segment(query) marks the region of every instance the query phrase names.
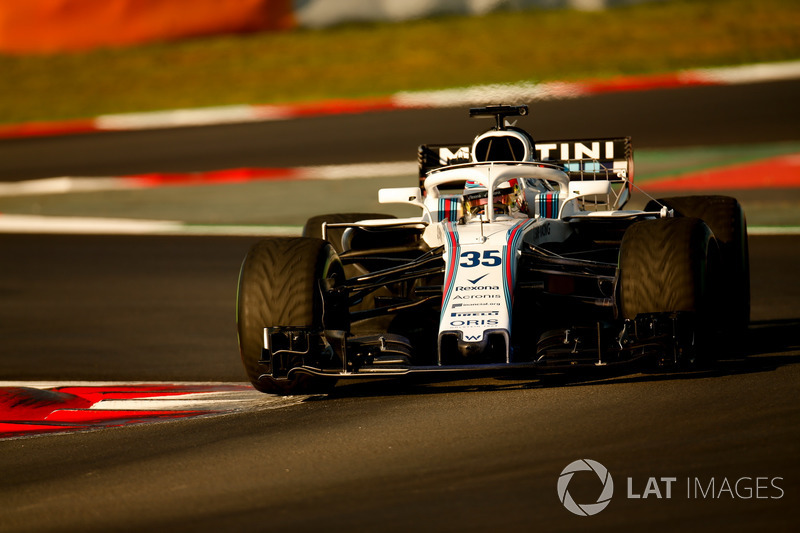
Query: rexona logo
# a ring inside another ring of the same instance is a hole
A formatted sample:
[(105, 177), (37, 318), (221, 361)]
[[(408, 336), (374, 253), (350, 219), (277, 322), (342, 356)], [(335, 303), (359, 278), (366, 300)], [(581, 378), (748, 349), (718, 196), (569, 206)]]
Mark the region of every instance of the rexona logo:
[[(569, 464), (561, 473), (558, 480), (557, 488), (559, 499), (566, 509), (575, 514), (581, 516), (591, 516), (599, 513), (607, 507), (613, 495), (614, 486), (612, 477), (606, 468), (598, 462), (590, 459), (580, 459)], [(569, 492), (568, 487), (575, 473), (582, 471), (593, 471), (598, 477), (603, 485), (602, 491), (596, 502), (581, 504), (575, 502)]]

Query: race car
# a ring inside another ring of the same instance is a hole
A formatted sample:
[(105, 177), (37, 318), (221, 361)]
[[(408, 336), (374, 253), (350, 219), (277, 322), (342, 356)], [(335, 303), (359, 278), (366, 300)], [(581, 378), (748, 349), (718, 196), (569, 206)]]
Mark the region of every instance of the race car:
[(417, 217), (397, 218), (382, 214), (344, 213), (316, 216), (307, 221), (303, 236), (260, 239), (247, 253), (240, 270), (237, 299), (237, 319), (240, 353), (249, 379), (257, 390), (277, 394), (326, 393), (339, 380), (442, 373), (511, 372), (521, 369), (551, 370), (625, 364), (692, 365), (746, 330), (750, 311), (748, 242), (745, 215), (736, 199), (722, 196), (692, 196), (651, 200), (643, 210), (623, 210), (633, 190), (633, 152), (630, 137), (581, 140), (535, 141), (527, 131), (508, 124), (508, 118), (528, 115), (527, 105), (494, 105), (470, 109), (470, 117), (494, 118), (495, 126), (464, 145), (427, 144), (419, 147), (419, 186), (379, 190), (379, 203), (405, 203), (420, 210)]

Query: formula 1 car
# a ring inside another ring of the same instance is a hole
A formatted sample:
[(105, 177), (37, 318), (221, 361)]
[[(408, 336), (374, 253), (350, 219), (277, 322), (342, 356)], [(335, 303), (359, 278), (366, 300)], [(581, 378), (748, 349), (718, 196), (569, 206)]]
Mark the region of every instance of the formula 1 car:
[(406, 203), (421, 209), (418, 218), (394, 218), (386, 215), (347, 213), (317, 216), (308, 220), (302, 237), (267, 238), (256, 243), (244, 258), (239, 277), (237, 315), (240, 352), (248, 376), (255, 388), (266, 393), (291, 394), (326, 392), (337, 380), (445, 372), (510, 371), (523, 368), (553, 369), (620, 364), (645, 359), (660, 365), (691, 364), (746, 328), (749, 320), (749, 263), (745, 215), (737, 200), (722, 195), (652, 199), (643, 210), (622, 210), (633, 188), (633, 155), (630, 137), (536, 142), (526, 131), (507, 124), (507, 117), (527, 115), (526, 105), (497, 105), (471, 109), (469, 116), (495, 118), (495, 126), (468, 145), (420, 145), (420, 186), (379, 190), (379, 203)]

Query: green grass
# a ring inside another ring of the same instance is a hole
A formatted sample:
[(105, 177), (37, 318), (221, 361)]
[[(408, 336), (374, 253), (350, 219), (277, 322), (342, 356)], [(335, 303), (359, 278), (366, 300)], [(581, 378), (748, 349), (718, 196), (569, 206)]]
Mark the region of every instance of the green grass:
[(126, 48), (96, 50), (88, 53), (41, 56), (0, 56), (0, 123), (93, 117), (100, 114), (215, 105), (286, 102), (385, 95), (402, 90), (422, 90), (490, 83), (579, 79), (662, 72), (694, 67), (733, 65), (800, 58), (800, 3), (796, 0), (673, 0), (592, 12), (556, 10), (496, 13), (481, 17), (446, 17), (396, 24), (345, 25), (333, 29), (223, 36)]

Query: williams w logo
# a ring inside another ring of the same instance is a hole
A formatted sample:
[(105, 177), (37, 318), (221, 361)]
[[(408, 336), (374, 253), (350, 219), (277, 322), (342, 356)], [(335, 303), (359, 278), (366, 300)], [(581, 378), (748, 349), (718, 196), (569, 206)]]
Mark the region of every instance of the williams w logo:
[[(575, 514), (581, 516), (589, 516), (597, 514), (607, 507), (613, 495), (613, 481), (611, 476), (607, 469), (601, 464), (596, 461), (589, 459), (582, 459), (570, 463), (561, 473), (558, 480), (557, 488), (559, 499), (566, 509)], [(580, 471), (593, 471), (598, 477), (603, 485), (602, 492), (595, 503), (579, 504), (574, 501), (568, 490), (568, 486), (572, 479), (574, 474)]]

